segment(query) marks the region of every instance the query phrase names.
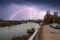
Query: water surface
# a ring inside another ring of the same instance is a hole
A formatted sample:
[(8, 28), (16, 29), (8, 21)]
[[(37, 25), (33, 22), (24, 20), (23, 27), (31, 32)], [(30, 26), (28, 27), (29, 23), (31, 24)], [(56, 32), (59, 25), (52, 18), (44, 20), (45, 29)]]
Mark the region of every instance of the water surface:
[(11, 40), (13, 36), (20, 36), (26, 34), (28, 28), (29, 29), (33, 28), (37, 29), (39, 25), (35, 23), (26, 23), (28, 24), (24, 24), (16, 25), (8, 27), (9, 26), (4, 27), (0, 27), (0, 40)]

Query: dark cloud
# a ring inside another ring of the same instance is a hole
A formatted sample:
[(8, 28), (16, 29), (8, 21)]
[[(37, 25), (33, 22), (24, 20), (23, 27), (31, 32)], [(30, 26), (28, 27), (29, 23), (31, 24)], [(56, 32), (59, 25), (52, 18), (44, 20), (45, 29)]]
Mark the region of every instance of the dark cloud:
[(37, 3), (60, 3), (60, 0), (0, 0), (0, 5), (3, 4), (15, 3), (22, 3), (26, 2)]
[(15, 3), (13, 4), (21, 4), (30, 3), (39, 4), (43, 3), (41, 4), (47, 4), (53, 7), (60, 7), (60, 0), (0, 0), (0, 6), (4, 6), (3, 7), (7, 5)]
[[(17, 8), (13, 5), (8, 5), (11, 4), (23, 4), (27, 3), (28, 5), (30, 2), (33, 6), (33, 4), (37, 4), (41, 5), (39, 4), (44, 4), (44, 6), (42, 8), (46, 9), (44, 8), (49, 9), (50, 9), (58, 10), (58, 8), (60, 12), (60, 0), (0, 0), (0, 6), (2, 6), (0, 9), (0, 18), (6, 19), (10, 17), (11, 16), (13, 12), (16, 12), (14, 10), (16, 10), (14, 8), (14, 7)], [(8, 16), (5, 15), (9, 14), (8, 15)], [(36, 5), (34, 5), (36, 6), (38, 5)], [(13, 9), (14, 9), (13, 11), (12, 9)], [(12, 6), (12, 7), (11, 8), (11, 6)], [(40, 9), (40, 6), (39, 7)], [(47, 7), (45, 7), (45, 6), (46, 6)], [(48, 8), (48, 6), (49, 6), (49, 7)], [(54, 8), (55, 8), (56, 9), (54, 9)], [(6, 11), (5, 12), (5, 10), (6, 10)]]
[(31, 3), (38, 4), (42, 3), (43, 4), (47, 4), (53, 7), (55, 6), (56, 7), (60, 7), (60, 0), (0, 0), (0, 6), (3, 5), (1, 6), (5, 5), (5, 6), (13, 3), (16, 4), (20, 4)]
[(39, 4), (43, 3), (41, 4), (47, 4), (53, 7), (60, 7), (60, 0), (0, 0), (0, 6), (5, 6), (13, 3), (16, 4), (21, 4), (30, 3)]

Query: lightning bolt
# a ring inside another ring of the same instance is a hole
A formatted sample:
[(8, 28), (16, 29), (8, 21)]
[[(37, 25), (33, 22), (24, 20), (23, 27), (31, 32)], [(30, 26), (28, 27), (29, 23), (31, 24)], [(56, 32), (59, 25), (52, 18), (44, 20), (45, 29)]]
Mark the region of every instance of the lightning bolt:
[[(24, 9), (23, 7), (21, 11), (21, 9), (14, 13), (10, 18), (10, 20), (14, 20), (12, 19), (18, 14), (23, 11), (24, 11), (28, 10), (26, 11), (30, 10), (29, 11), (30, 16), (29, 14), (31, 20), (36, 14), (37, 14), (35, 9), (34, 9), (30, 7), (26, 7), (25, 5)], [(34, 15), (33, 16), (33, 14), (34, 14)]]

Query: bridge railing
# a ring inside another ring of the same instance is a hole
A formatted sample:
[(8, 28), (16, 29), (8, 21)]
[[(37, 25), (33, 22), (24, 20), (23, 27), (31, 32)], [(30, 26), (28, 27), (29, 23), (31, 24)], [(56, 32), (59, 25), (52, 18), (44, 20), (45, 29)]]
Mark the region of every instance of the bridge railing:
[(39, 32), (40, 34), (39, 29), (42, 27), (39, 26), (36, 30), (28, 40), (39, 40), (38, 38), (39, 36)]

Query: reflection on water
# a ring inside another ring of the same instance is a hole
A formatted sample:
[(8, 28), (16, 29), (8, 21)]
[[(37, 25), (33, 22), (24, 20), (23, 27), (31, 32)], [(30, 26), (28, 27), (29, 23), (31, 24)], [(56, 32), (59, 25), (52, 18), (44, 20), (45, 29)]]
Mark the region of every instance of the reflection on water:
[(14, 36), (18, 36), (26, 34), (27, 30), (28, 29), (35, 28), (36, 29), (39, 25), (35, 23), (27, 23), (27, 24), (15, 25), (16, 26), (6, 27), (8, 26), (4, 27), (0, 27), (0, 40), (12, 40), (10, 39)]

